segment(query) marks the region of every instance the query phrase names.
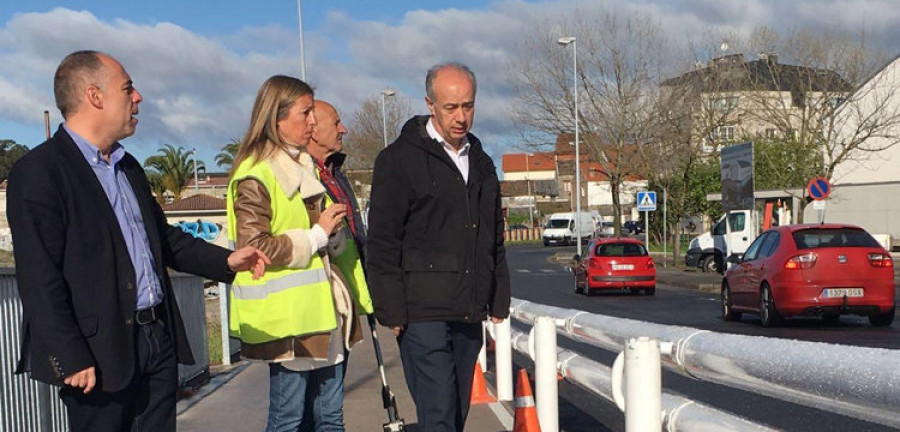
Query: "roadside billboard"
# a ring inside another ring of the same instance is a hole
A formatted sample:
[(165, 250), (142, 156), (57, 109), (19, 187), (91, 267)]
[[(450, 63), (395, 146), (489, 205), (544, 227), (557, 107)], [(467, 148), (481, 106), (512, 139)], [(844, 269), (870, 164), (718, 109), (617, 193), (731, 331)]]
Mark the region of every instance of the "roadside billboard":
[(754, 205), (753, 148), (752, 141), (721, 148), (721, 177), (723, 210), (727, 211), (753, 209)]

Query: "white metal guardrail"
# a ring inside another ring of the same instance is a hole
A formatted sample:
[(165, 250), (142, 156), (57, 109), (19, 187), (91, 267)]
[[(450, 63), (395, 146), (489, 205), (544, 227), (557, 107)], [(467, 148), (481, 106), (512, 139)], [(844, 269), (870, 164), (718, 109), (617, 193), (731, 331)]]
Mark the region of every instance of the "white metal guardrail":
[[(655, 397), (648, 396), (645, 388), (643, 392), (630, 389), (625, 392), (640, 402), (621, 407), (626, 413), (626, 430), (660, 430), (660, 424), (665, 431), (720, 431), (743, 432), (771, 432), (775, 430), (681, 396), (661, 391), (658, 381), (656, 387), (649, 386), (649, 390), (657, 392)], [(508, 330), (512, 348), (537, 362), (538, 350), (544, 359), (555, 350), (553, 358), (558, 369), (551, 370), (549, 374), (535, 367), (536, 397), (548, 388), (555, 388), (557, 371), (568, 381), (610, 402), (616, 403), (614, 374), (611, 368), (572, 351), (556, 347), (552, 339), (547, 338), (547, 328), (536, 324), (529, 334), (508, 327), (494, 326), (493, 333), (496, 343), (498, 380), (497, 391), (502, 394), (504, 384), (499, 382), (504, 361), (499, 357), (502, 345), (500, 341)], [(548, 424), (545, 417), (558, 421), (556, 400), (536, 404), (542, 431), (558, 431), (558, 423)], [(660, 366), (658, 355), (655, 365), (656, 377), (659, 378)], [(541, 316), (538, 320), (551, 321), (551, 332), (555, 331), (552, 319)], [(643, 376), (651, 371), (645, 370), (633, 375)], [(657, 416), (650, 415), (646, 412), (658, 412)], [(647, 403), (655, 399), (653, 404)]]
[(513, 299), (511, 306), (511, 316), (526, 323), (534, 323), (538, 316), (553, 318), (558, 332), (578, 341), (616, 352), (622, 351), (629, 339), (646, 337), (672, 343), (672, 355), (661, 357), (662, 365), (692, 377), (765, 395), (893, 427), (900, 427), (900, 376), (894, 366), (900, 364), (900, 351), (751, 336), (715, 333), (687, 327), (670, 326), (593, 314)]
[[(17, 375), (13, 373), (20, 354), (22, 314), (14, 268), (0, 268), (0, 431), (31, 432), (63, 432), (68, 429), (64, 406), (59, 398), (56, 388), (29, 379), (27, 375)], [(203, 280), (199, 277), (176, 273), (170, 274), (175, 294), (185, 325), (190, 345), (196, 361), (195, 366), (179, 365), (179, 382), (181, 386), (208, 377), (208, 363), (209, 357), (206, 338), (205, 304), (203, 298)]]

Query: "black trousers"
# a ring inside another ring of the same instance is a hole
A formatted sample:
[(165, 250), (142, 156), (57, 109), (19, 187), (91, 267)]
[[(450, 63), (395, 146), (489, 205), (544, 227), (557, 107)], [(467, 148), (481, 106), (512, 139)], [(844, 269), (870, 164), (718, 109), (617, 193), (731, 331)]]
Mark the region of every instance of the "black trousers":
[(474, 369), (478, 353), (482, 345), (482, 327), (480, 323), (442, 322), (411, 322), (398, 338), (405, 377), (412, 397), (416, 405), (419, 430), (433, 432), (462, 432), (469, 409)]
[(60, 391), (60, 396), (67, 408), (69, 427), (72, 432), (141, 432), (145, 431), (164, 432), (176, 430), (176, 420), (175, 416), (178, 379), (177, 362), (173, 345), (163, 321), (157, 321), (144, 325), (135, 325), (136, 367), (135, 377), (126, 389), (116, 392), (104, 392), (97, 388), (85, 395), (82, 389), (65, 386)]

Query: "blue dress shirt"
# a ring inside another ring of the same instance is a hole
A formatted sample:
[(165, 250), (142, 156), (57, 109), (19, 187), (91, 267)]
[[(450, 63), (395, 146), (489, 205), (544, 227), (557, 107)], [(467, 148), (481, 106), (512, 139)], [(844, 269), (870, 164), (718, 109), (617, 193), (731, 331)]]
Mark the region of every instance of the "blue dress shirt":
[(151, 252), (147, 233), (137, 199), (127, 177), (118, 164), (126, 154), (123, 146), (117, 142), (113, 145), (108, 163), (103, 157), (99, 149), (64, 125), (66, 132), (70, 135), (89, 164), (104, 190), (114, 212), (126, 244), (128, 252), (136, 274), (137, 299), (136, 310), (141, 310), (160, 304), (163, 296), (160, 280), (155, 272), (155, 262)]

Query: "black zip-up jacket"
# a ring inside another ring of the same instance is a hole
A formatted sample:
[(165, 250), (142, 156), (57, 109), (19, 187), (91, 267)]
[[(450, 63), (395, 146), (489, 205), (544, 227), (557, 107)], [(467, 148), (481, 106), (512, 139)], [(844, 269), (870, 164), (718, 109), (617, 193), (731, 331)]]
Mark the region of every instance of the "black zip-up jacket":
[(395, 326), (424, 321), (451, 321), (480, 322), (489, 316), (505, 318), (509, 315), (510, 294), (509, 274), (503, 241), (503, 221), (498, 177), (493, 163), (476, 137), (469, 133), (469, 171), (468, 184), (438, 141), (427, 136), (426, 125), (431, 116), (417, 116), (406, 122), (397, 140), (380, 153), (375, 162), (371, 199), (367, 248), (368, 285), (374, 301), (376, 318), (385, 326)]

